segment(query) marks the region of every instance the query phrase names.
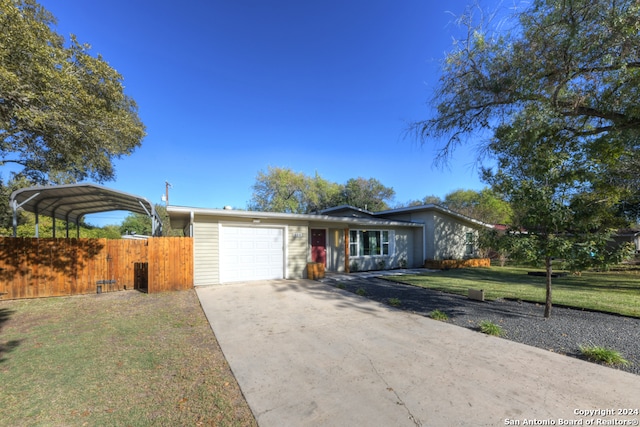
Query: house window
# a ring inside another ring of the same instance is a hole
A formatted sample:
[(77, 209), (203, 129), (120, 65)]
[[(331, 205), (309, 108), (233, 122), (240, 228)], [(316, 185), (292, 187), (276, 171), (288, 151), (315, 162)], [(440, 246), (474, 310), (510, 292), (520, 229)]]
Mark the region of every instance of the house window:
[(466, 246), (466, 250), (465, 251), (466, 255), (473, 255), (474, 253), (474, 233), (470, 232), (467, 232), (466, 235), (465, 242)]
[(357, 230), (351, 230), (350, 232), (349, 251), (349, 255), (352, 257), (359, 256), (359, 249), (358, 251), (359, 245), (359, 234)]
[(362, 256), (370, 256), (389, 255), (390, 249), (389, 230), (350, 230), (349, 254), (353, 257)]

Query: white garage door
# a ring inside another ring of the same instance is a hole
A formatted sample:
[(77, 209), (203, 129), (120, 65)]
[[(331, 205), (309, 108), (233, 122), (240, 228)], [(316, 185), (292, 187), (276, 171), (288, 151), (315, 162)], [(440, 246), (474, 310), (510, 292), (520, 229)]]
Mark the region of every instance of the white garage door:
[(278, 279), (284, 278), (284, 245), (283, 240), (284, 230), (280, 228), (222, 226), (220, 233), (220, 281), (224, 283), (242, 281)]

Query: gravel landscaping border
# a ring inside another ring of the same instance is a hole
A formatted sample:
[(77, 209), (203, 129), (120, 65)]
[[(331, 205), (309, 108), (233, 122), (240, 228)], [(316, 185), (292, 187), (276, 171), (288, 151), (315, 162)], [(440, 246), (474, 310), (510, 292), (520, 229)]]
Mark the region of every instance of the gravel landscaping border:
[(476, 301), (466, 297), (423, 288), (375, 277), (362, 277), (349, 280), (327, 278), (320, 281), (363, 296), (388, 305), (390, 298), (396, 298), (401, 302), (395, 308), (427, 316), (434, 310), (440, 310), (448, 315), (447, 323), (478, 331), (479, 322), (487, 320), (499, 325), (504, 331), (503, 338), (573, 357), (584, 359), (580, 352), (579, 346), (594, 345), (615, 349), (631, 364), (627, 366), (610, 367), (640, 375), (640, 319), (605, 313), (554, 306), (549, 319), (544, 318), (544, 306), (541, 304), (501, 299), (490, 301)]

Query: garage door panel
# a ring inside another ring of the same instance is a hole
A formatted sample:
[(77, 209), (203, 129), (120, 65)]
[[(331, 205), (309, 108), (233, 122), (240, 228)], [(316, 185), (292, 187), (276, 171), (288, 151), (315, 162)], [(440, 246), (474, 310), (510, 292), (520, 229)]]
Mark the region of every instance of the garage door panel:
[[(239, 241), (241, 242), (237, 242), (237, 244), (236, 248), (243, 249), (252, 249), (254, 246), (254, 242), (246, 241)], [(239, 236), (235, 236), (233, 237), (240, 238), (246, 238), (251, 236), (241, 235)]]
[(284, 228), (222, 226), (220, 237), (220, 282), (278, 279), (284, 278)]
[(272, 245), (268, 242), (255, 242), (255, 244), (253, 245), (255, 249), (262, 250), (268, 250), (272, 248)]
[(272, 261), (272, 257), (271, 257), (267, 255), (258, 255), (255, 257), (255, 261), (260, 264), (270, 263)]
[(249, 255), (241, 255), (235, 258), (239, 259), (238, 260), (238, 263), (241, 265), (235, 266), (238, 268), (242, 268), (242, 265), (246, 265), (256, 261), (255, 260), (254, 257), (253, 257)]

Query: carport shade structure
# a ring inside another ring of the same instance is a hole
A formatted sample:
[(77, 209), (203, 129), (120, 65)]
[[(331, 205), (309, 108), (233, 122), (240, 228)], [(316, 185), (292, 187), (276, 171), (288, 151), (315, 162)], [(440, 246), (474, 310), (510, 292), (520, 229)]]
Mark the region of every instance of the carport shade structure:
[(79, 238), (79, 222), (84, 215), (112, 211), (127, 211), (147, 215), (152, 218), (152, 234), (159, 237), (162, 233), (162, 222), (153, 204), (145, 198), (94, 184), (71, 184), (67, 185), (29, 187), (14, 191), (11, 196), (10, 203), (13, 213), (13, 236), (17, 236), (17, 210), (21, 208), (36, 215), (36, 237), (38, 237), (38, 215), (50, 216), (54, 222), (53, 232), (55, 238), (55, 219), (65, 220), (67, 225), (66, 233), (69, 238), (69, 223), (75, 223)]

